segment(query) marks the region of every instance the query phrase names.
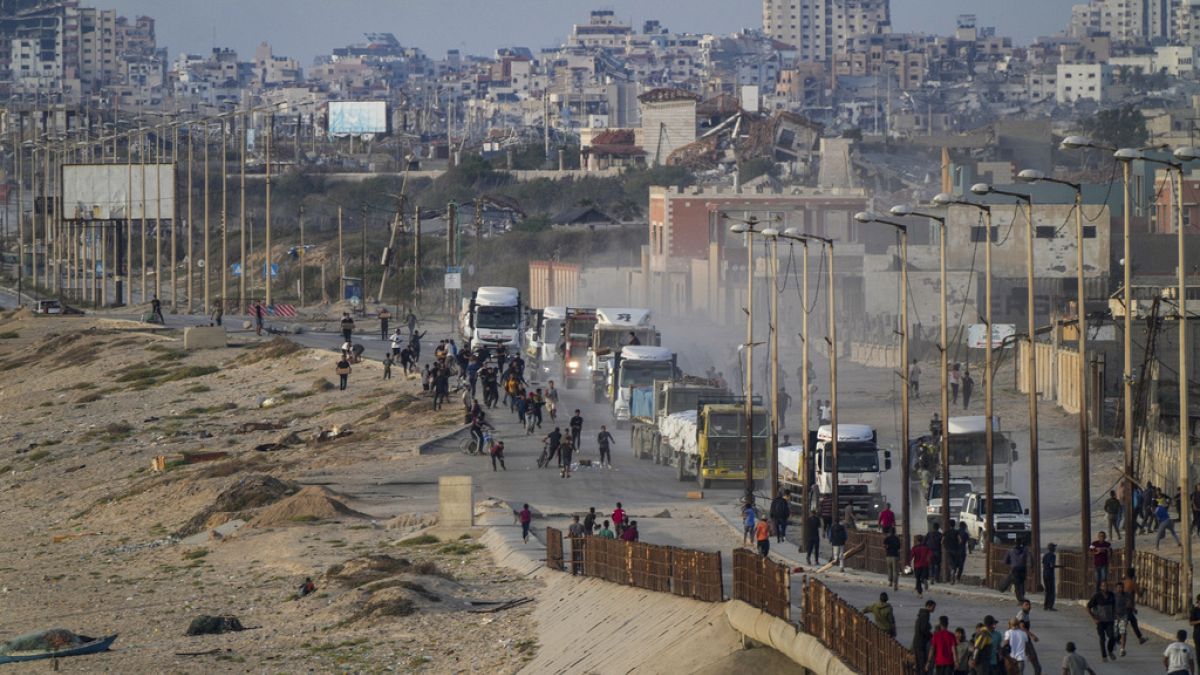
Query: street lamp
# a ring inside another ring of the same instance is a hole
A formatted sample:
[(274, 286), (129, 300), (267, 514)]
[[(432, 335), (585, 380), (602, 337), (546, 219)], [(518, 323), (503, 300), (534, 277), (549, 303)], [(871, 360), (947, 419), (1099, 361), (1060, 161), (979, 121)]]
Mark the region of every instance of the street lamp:
[(900, 321), (901, 355), (900, 377), (903, 385), (901, 401), (902, 409), (902, 437), (904, 461), (902, 468), (902, 515), (905, 534), (904, 547), (906, 558), (909, 547), (909, 540), (912, 535), (909, 499), (909, 469), (908, 454), (910, 415), (910, 400), (911, 384), (909, 376), (909, 366), (908, 275), (907, 249), (908, 233), (907, 226), (900, 223), (884, 219), (874, 212), (864, 211), (854, 214), (855, 221), (863, 224), (876, 223), (889, 226), (896, 230), (899, 236), (901, 301)]
[[(827, 341), (830, 357), (830, 392), (831, 400), (830, 435), (831, 510), (832, 522), (840, 522), (839, 497), (838, 401), (837, 380), (837, 339), (834, 300), (834, 239), (811, 234), (801, 233), (799, 228), (786, 228), (780, 236), (786, 239), (804, 242), (807, 250), (807, 243), (811, 241), (820, 242), (828, 255), (827, 292), (827, 308), (828, 334)], [(811, 486), (808, 470), (806, 466), (804, 473), (806, 504)], [(807, 379), (807, 349), (805, 349), (804, 375)], [(808, 338), (806, 315), (805, 320), (805, 346)], [(804, 386), (807, 392), (807, 381)], [(807, 444), (807, 434), (804, 442)]]
[[(948, 422), (949, 417), (948, 366), (948, 355), (946, 257), (946, 217), (917, 211), (906, 205), (896, 205), (889, 210), (892, 215), (904, 217), (923, 217), (936, 221), (939, 226), (940, 309), (940, 352), (941, 406), (942, 430), (940, 434), (941, 476), (943, 501), (942, 516), (943, 535), (947, 534), (950, 527), (949, 477), (949, 465)], [(909, 474), (911, 463), (909, 444), (906, 437), (904, 449), (904, 481), (905, 488), (903, 496), (905, 525), (907, 536), (909, 524)], [(944, 536), (943, 560), (950, 560), (948, 538)], [(943, 565), (944, 574), (948, 577), (948, 565)], [(908, 546), (908, 535), (904, 544)]]
[[(744, 410), (746, 430), (745, 463), (745, 476), (744, 483), (746, 503), (752, 505), (754, 501), (754, 485), (753, 468), (754, 464), (753, 441), (754, 432), (752, 415), (753, 411), (752, 401), (753, 383), (753, 295), (754, 267), (752, 235), (760, 221), (752, 214), (747, 220), (734, 223), (729, 229), (733, 234), (746, 234), (747, 264), (747, 306), (746, 341), (745, 345), (746, 359), (744, 391)], [(727, 215), (722, 212), (722, 218), (728, 219)]]
[[(987, 205), (955, 198), (950, 193), (938, 193), (932, 200), (936, 206), (962, 205), (976, 209), (983, 213), (985, 224), (984, 240), (985, 244), (985, 304), (984, 319), (987, 344), (985, 350), (984, 366), (985, 392), (985, 488), (986, 532), (989, 539), (993, 538), (995, 533), (994, 508), (994, 434), (992, 348), (993, 343), (991, 250), (993, 239), (991, 207)], [(992, 557), (989, 553), (985, 558), (985, 569), (986, 577), (990, 577), (992, 570)], [(943, 433), (948, 436), (949, 432), (949, 419), (943, 421), (944, 427)], [(943, 457), (943, 476), (948, 469), (948, 457)], [(945, 496), (947, 505), (949, 495)]]
[(779, 396), (778, 305), (778, 239), (781, 232), (776, 228), (766, 228), (759, 233), (769, 242), (769, 266), (771, 290), (769, 311), (770, 393), (770, 414), (771, 434), (768, 458), (772, 500), (778, 496), (778, 478)]
[(1029, 428), (1031, 541), (1033, 551), (1040, 552), (1040, 493), (1036, 358), (1036, 330), (1034, 284), (1034, 253), (1035, 231), (1033, 212), (1032, 195), (999, 189), (985, 183), (972, 185), (972, 192), (979, 195), (994, 194), (1012, 197), (1025, 205), (1027, 244), (1026, 248), (1027, 304), (1027, 340), (1028, 346), (1025, 358), (1025, 366), (1027, 375)]
[[(801, 294), (802, 325), (801, 362), (801, 406), (803, 410), (801, 432), (804, 462), (808, 462), (808, 443), (810, 424), (809, 377), (809, 356), (808, 352), (809, 340), (809, 316), (810, 310), (807, 299), (808, 295), (808, 239), (800, 234), (799, 229), (792, 227), (785, 230), (777, 236), (800, 243), (803, 248)], [(808, 470), (809, 466), (805, 463), (802, 474), (802, 513), (805, 541), (817, 534), (808, 532), (808, 520), (811, 509), (811, 478)]]
[(1078, 386), (1080, 398), (1079, 423), (1080, 465), (1081, 541), (1083, 551), (1089, 548), (1091, 540), (1090, 467), (1088, 433), (1087, 342), (1085, 300), (1085, 276), (1083, 243), (1082, 188), (1079, 183), (1049, 177), (1039, 170), (1027, 169), (1018, 173), (1017, 180), (1026, 183), (1048, 182), (1070, 187), (1074, 192), (1074, 207), (1076, 224), (1077, 270), (1077, 322), (1079, 357)]
[(1132, 319), (1131, 267), (1132, 263), (1131, 236), (1131, 163), (1142, 156), (1141, 150), (1130, 148), (1118, 148), (1097, 143), (1084, 136), (1069, 136), (1062, 141), (1060, 147), (1064, 149), (1098, 149), (1113, 152), (1114, 159), (1122, 163), (1123, 183), (1123, 302), (1124, 309), (1123, 324), (1123, 422), (1125, 501), (1125, 519), (1124, 548), (1126, 560), (1132, 560), (1134, 553), (1135, 528), (1132, 496), (1134, 467), (1133, 428)]

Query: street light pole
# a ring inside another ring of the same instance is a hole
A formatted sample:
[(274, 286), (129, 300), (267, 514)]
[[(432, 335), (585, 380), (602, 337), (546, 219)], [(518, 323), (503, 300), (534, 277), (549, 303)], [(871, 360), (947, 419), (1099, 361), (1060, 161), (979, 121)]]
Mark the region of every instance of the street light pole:
[[(860, 223), (878, 223), (894, 228), (899, 236), (900, 262), (901, 307), (900, 312), (901, 361), (899, 377), (902, 385), (901, 402), (902, 410), (901, 431), (904, 450), (903, 454), (901, 507), (905, 535), (903, 539), (906, 558), (912, 536), (910, 508), (909, 481), (908, 447), (910, 436), (910, 399), (911, 385), (908, 374), (909, 363), (908, 278), (907, 245), (908, 234), (906, 225), (883, 219), (873, 212), (865, 211), (854, 214), (855, 220)], [(949, 497), (943, 493), (944, 512), (948, 513)], [(944, 560), (949, 560), (949, 556), (944, 556)]]
[(997, 194), (1012, 197), (1025, 204), (1027, 246), (1026, 250), (1027, 314), (1027, 352), (1025, 356), (1025, 366), (1028, 378), (1027, 391), (1029, 425), (1031, 545), (1034, 552), (1040, 552), (1040, 496), (1037, 398), (1036, 347), (1036, 329), (1034, 279), (1034, 252), (1035, 232), (1032, 197), (1027, 194), (997, 189), (982, 182), (971, 187), (975, 194)]
[(754, 464), (753, 441), (753, 407), (752, 403), (753, 383), (753, 309), (754, 301), (753, 236), (756, 227), (760, 221), (752, 214), (747, 220), (734, 224), (730, 231), (736, 234), (744, 234), (747, 252), (747, 304), (746, 341), (744, 345), (746, 356), (743, 411), (745, 418), (746, 433), (744, 490), (746, 504), (754, 504), (754, 485), (753, 468)]
[(778, 239), (780, 232), (773, 228), (768, 228), (761, 233), (768, 239), (770, 256), (769, 261), (770, 277), (771, 281), (769, 313), (770, 333), (769, 331), (771, 406), (770, 415), (771, 427), (770, 451), (768, 456), (769, 472), (772, 499), (777, 498), (779, 491), (778, 469), (779, 403), (778, 399), (779, 389), (778, 310)]
[[(994, 430), (992, 352), (992, 276), (991, 272), (992, 218), (990, 206), (955, 198), (947, 193), (940, 193), (933, 198), (933, 203), (940, 206), (959, 205), (972, 207), (982, 212), (984, 217), (985, 268), (984, 317), (986, 340), (984, 366), (985, 392), (985, 527), (989, 542), (985, 542), (985, 549), (989, 546), (995, 534), (994, 505), (995, 482), (994, 469)], [(948, 500), (948, 449), (949, 419), (943, 421), (943, 437), (948, 440), (943, 445), (942, 466), (944, 485)], [(992, 557), (989, 553), (985, 558), (985, 578), (990, 578), (992, 570)]]

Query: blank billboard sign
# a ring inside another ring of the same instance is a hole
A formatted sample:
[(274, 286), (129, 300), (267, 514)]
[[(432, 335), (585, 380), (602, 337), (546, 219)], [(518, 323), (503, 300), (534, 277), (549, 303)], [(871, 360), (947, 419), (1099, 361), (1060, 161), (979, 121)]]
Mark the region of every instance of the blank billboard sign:
[[(173, 219), (175, 210), (175, 170), (172, 164), (146, 165), (143, 179), (143, 167), (139, 164), (77, 164), (62, 166), (63, 205), (62, 212), (64, 218), (70, 220), (97, 220), (154, 219), (160, 216), (165, 219)], [(145, 191), (145, 213), (143, 217), (143, 187)]]
[(386, 133), (388, 129), (387, 110), (386, 102), (378, 101), (352, 102), (348, 101), (333, 101), (328, 104), (328, 130), (331, 135), (353, 135)]

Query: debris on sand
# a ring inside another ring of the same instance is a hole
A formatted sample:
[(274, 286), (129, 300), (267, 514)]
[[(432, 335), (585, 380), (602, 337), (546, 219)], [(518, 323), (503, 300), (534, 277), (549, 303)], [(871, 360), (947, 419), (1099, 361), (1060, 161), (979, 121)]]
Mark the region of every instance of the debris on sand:
[(336, 498), (335, 493), (318, 486), (309, 486), (261, 511), (248, 525), (252, 527), (275, 527), (317, 522), (350, 519), (371, 519), (370, 515), (353, 510)]
[(237, 617), (232, 615), (213, 616), (207, 615), (201, 615), (192, 620), (186, 632), (188, 636), (219, 634), (246, 630)]
[(219, 514), (235, 513), (272, 504), (287, 496), (295, 494), (299, 486), (290, 481), (284, 481), (265, 474), (252, 474), (239, 479), (232, 485), (220, 493), (212, 505), (199, 512), (180, 529), (176, 536), (185, 537), (205, 529), (213, 517)]
[(249, 421), (245, 422), (238, 426), (232, 431), (237, 434), (242, 434), (262, 431), (279, 430), (285, 428), (286, 423), (282, 422)]

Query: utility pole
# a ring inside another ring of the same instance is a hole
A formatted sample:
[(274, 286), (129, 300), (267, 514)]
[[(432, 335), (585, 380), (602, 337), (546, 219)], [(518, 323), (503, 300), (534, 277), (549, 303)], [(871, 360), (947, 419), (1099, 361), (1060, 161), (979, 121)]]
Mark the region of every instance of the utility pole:
[(221, 216), (219, 221), (221, 229), (221, 284), (218, 299), (222, 306), (222, 311), (226, 310), (225, 305), (229, 296), (228, 279), (228, 207), (227, 202), (228, 180), (228, 118), (222, 115), (221, 122), (222, 139), (221, 144)]
[[(1190, 431), (1191, 427), (1189, 400), (1190, 375), (1188, 354), (1191, 348), (1188, 336), (1187, 288), (1186, 283), (1187, 276), (1183, 201), (1184, 169), (1181, 163), (1176, 171), (1176, 203), (1178, 250), (1177, 270), (1178, 278), (1179, 348), (1179, 440), (1178, 466), (1181, 506), (1181, 527), (1186, 539), (1183, 546), (1181, 567), (1183, 592), (1181, 599), (1185, 604), (1190, 597), (1193, 584), (1191, 522), (1191, 511), (1186, 503), (1191, 491), (1190, 482)], [(1080, 281), (1082, 290), (1082, 248), (1080, 248)], [(1081, 346), (1083, 341), (1082, 326), (1083, 312), (1081, 307)], [(1081, 412), (1086, 416), (1086, 405), (1081, 405)], [(1082, 235), (1082, 221), (1077, 218), (1080, 225), (1080, 242)]]
[(203, 244), (204, 251), (203, 260), (203, 312), (207, 315), (211, 310), (211, 259), (209, 210), (210, 202), (210, 191), (209, 187), (210, 165), (208, 130), (208, 123), (206, 120), (202, 125), (203, 155)]
[(127, 305), (134, 304), (132, 299), (133, 277), (132, 272), (133, 250), (133, 184), (132, 152), (133, 142), (133, 131), (126, 135), (126, 147), (128, 184), (126, 194), (126, 227), (125, 238), (126, 250), (124, 270), (124, 288), (125, 296), (124, 300)]
[(361, 287), (362, 299), (360, 310), (362, 316), (366, 316), (366, 302), (365, 289), (367, 284), (366, 263), (367, 214), (369, 209), (365, 203), (361, 205), (361, 214), (362, 218), (361, 227), (360, 273), (361, 279), (360, 283)]
[(300, 243), (298, 259), (299, 259), (299, 303), (302, 308), (305, 304), (305, 281), (304, 258), (306, 253), (304, 231), (304, 216), (305, 208), (303, 202), (299, 206), (298, 222)]
[(414, 205), (414, 227), (413, 250), (413, 285), (414, 305), (419, 305), (421, 294), (421, 216), (420, 207)]
[(141, 299), (142, 303), (146, 303), (147, 285), (146, 271), (147, 235), (146, 173), (146, 165), (145, 158), (147, 147), (147, 127), (141, 127), (140, 132), (139, 150), (141, 194), (140, 251), (138, 256), (141, 269), (140, 281)]
[(163, 149), (163, 135), (160, 127), (155, 127), (155, 142), (156, 154), (155, 167), (156, 209), (155, 232), (155, 297), (161, 299), (161, 286), (162, 272), (161, 267), (162, 255), (162, 206), (161, 183), (161, 169)]
[(25, 179), (24, 166), (24, 127), (23, 118), (18, 114), (19, 127), (16, 133), (16, 139), (14, 145), (17, 161), (18, 187), (17, 196), (18, 205), (17, 222), (18, 233), (17, 300), (18, 307), (23, 306), (23, 286), (25, 259), (25, 229), (24, 206)]
[(189, 124), (187, 131), (188, 158), (187, 177), (187, 212), (186, 235), (187, 264), (186, 269), (187, 303), (187, 311), (190, 315), (194, 310), (194, 278), (193, 273), (194, 269), (193, 202), (194, 184), (193, 180), (194, 160), (194, 126)]
[[(456, 235), (457, 227), (457, 204), (454, 202), (450, 202), (447, 207), (446, 234), (447, 234), (446, 247), (446, 267), (447, 273), (454, 264), (454, 239)], [(453, 303), (453, 292), (450, 288), (445, 290), (446, 304), (446, 309), (453, 319), (454, 308)]]
[(244, 311), (248, 307), (246, 294), (249, 269), (247, 262), (247, 249), (246, 234), (247, 230), (246, 209), (246, 162), (248, 114), (244, 113), (239, 127), (240, 157), (240, 165), (239, 176), (240, 184), (239, 207), (239, 243), (240, 247), (239, 260), (240, 269), (239, 282), (239, 312)]
[(272, 257), (271, 240), (271, 182), (272, 178), (271, 165), (271, 153), (273, 130), (273, 113), (268, 113), (266, 121), (265, 159), (265, 232), (264, 255), (265, 301), (267, 308), (272, 306), (272, 294), (271, 261)]
[(340, 205), (337, 210), (338, 232), (338, 268), (341, 279), (339, 282), (339, 295), (338, 300), (342, 299), (340, 296), (344, 293), (345, 265), (343, 242), (343, 210)]
[[(178, 297), (177, 274), (178, 261), (177, 254), (177, 236), (179, 207), (177, 201), (173, 198), (172, 224), (170, 233), (171, 299), (171, 312), (178, 312)], [(178, 184), (179, 151), (178, 153), (179, 139), (179, 125), (177, 120), (173, 126), (172, 158), (174, 179), (172, 187)]]

